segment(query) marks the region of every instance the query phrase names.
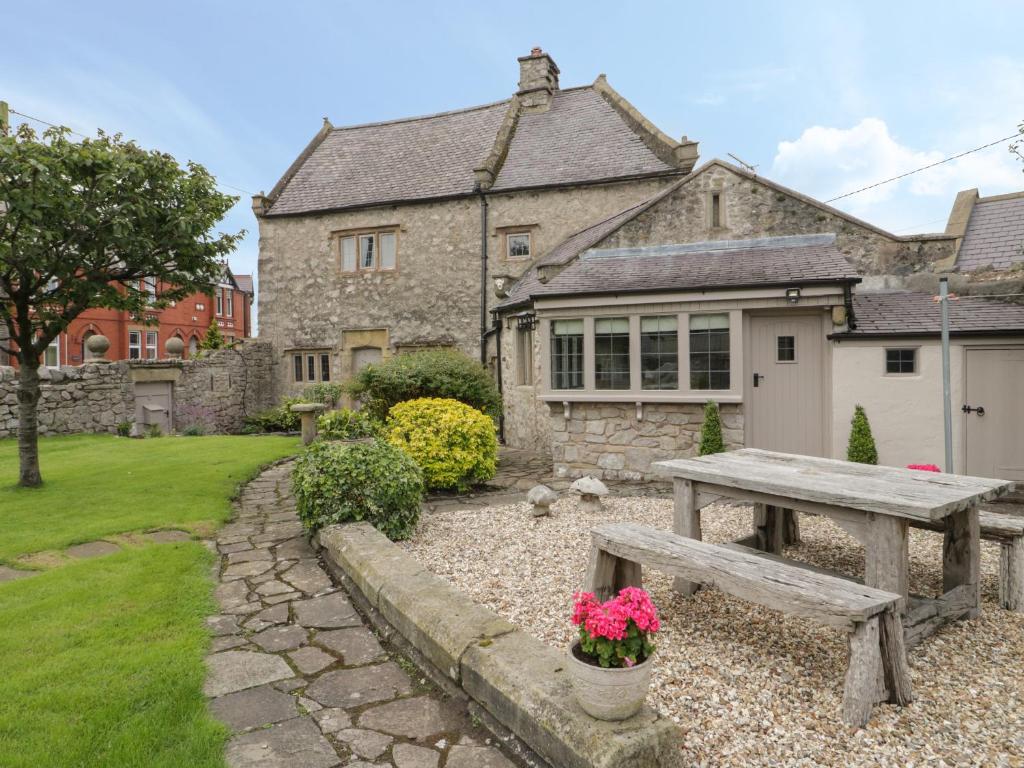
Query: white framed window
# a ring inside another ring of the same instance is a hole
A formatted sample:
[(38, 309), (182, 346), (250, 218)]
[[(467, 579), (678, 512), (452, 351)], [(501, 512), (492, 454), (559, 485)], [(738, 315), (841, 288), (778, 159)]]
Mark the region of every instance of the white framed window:
[(44, 366), (48, 368), (56, 368), (60, 367), (60, 335), (53, 339), (44, 351), (43, 360)]
[(150, 304), (154, 304), (157, 299), (157, 283), (156, 278), (144, 278), (141, 284), (141, 289), (147, 296), (147, 302)]
[(521, 260), (530, 259), (532, 252), (531, 234), (528, 230), (523, 232), (508, 232), (505, 237), (506, 243), (506, 258), (509, 260)]
[(398, 270), (398, 236), (397, 227), (370, 231), (363, 230), (335, 233), (339, 270), (344, 273), (372, 272), (379, 271), (387, 272)]
[(221, 289), (218, 288), (215, 293), (215, 314), (219, 316), (223, 315), (223, 298)]
[(132, 360), (142, 359), (142, 332), (138, 330), (129, 330), (128, 335), (128, 343), (129, 359)]
[(158, 331), (145, 331), (145, 359), (158, 359)]
[(203, 303), (199, 303), (197, 302), (195, 306), (197, 312), (198, 311), (204, 311), (205, 309), (205, 304)]
[(383, 232), (379, 234), (380, 256), (380, 270), (394, 270), (396, 267), (397, 253), (397, 235), (393, 232)]
[(229, 289), (225, 289), (224, 293), (225, 295), (225, 311), (226, 316), (230, 318), (233, 317), (233, 291)]

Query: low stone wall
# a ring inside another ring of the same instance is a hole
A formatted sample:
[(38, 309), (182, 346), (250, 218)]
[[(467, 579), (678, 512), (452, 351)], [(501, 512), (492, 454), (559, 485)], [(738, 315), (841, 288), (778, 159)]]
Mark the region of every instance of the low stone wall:
[[(194, 424), (201, 424), (207, 432), (230, 433), (240, 431), (246, 417), (271, 406), (271, 383), (274, 358), (270, 344), (248, 341), (233, 349), (218, 350), (196, 360), (124, 361), (41, 370), (41, 397), (38, 410), (40, 435), (53, 435), (83, 433), (116, 433), (118, 423), (136, 421), (135, 386), (137, 382), (168, 381), (172, 384), (172, 412), (174, 429), (179, 430)], [(10, 367), (0, 367), (0, 438), (16, 436), (18, 423), (17, 371)]]
[[(649, 469), (652, 462), (696, 455), (699, 446), (704, 404), (698, 403), (644, 403), (638, 416), (636, 403), (571, 403), (567, 418), (563, 404), (551, 403), (552, 452), (555, 475), (562, 477), (577, 477), (592, 475), (600, 478), (637, 481), (662, 477)], [(742, 404), (721, 404), (721, 411), (724, 440), (728, 449), (744, 447)]]
[(603, 722), (586, 715), (572, 697), (564, 649), (556, 649), (517, 629), (493, 612), (474, 603), (442, 579), (428, 572), (421, 564), (365, 522), (327, 527), (317, 535), (326, 563), (360, 594), (356, 596), (375, 614), (370, 618), (387, 623), (436, 669), (553, 766), (560, 768), (661, 768), (678, 764), (679, 728), (647, 707), (627, 721)]

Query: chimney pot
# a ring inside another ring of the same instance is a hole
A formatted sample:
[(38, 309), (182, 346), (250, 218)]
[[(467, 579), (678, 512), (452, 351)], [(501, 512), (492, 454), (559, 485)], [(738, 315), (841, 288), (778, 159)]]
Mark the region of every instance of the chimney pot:
[(536, 46), (531, 49), (531, 56), (540, 56), (543, 52), (541, 48)]

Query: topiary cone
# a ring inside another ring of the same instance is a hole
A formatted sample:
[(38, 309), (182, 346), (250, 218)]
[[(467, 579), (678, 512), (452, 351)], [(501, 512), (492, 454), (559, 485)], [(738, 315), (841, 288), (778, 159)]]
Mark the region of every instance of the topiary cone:
[(851, 422), (851, 430), (848, 444), (847, 455), (847, 461), (874, 465), (878, 463), (878, 453), (867, 416), (864, 409), (861, 405), (856, 405), (854, 415)]
[(719, 408), (715, 401), (708, 401), (704, 409), (704, 418), (701, 428), (701, 435), (698, 455), (702, 456), (726, 451), (723, 438)]

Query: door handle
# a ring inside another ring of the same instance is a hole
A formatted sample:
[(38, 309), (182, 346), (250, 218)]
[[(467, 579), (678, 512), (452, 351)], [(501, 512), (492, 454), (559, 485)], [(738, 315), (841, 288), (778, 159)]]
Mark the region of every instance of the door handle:
[(984, 406), (971, 407), (970, 405), (964, 404), (961, 409), (963, 413), (968, 414), (976, 412), (979, 417), (983, 417), (985, 414), (985, 410)]
[(765, 379), (765, 376), (755, 372), (753, 375), (753, 385), (755, 388), (759, 386), (759, 381)]

